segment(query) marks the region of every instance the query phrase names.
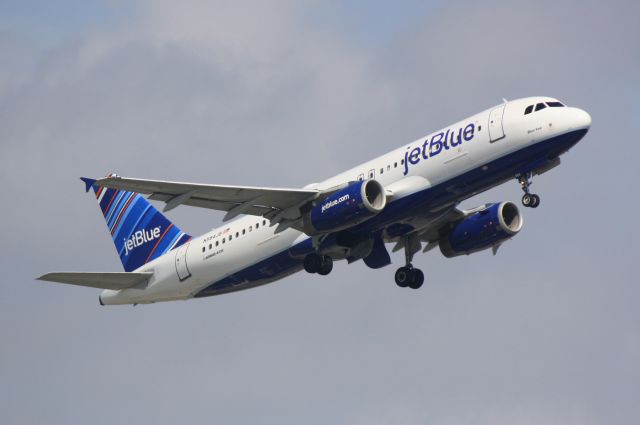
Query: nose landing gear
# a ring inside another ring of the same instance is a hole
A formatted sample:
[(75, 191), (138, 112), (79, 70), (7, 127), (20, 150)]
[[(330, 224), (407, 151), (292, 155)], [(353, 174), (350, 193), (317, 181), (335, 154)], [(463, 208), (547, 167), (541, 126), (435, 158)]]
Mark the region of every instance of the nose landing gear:
[(526, 207), (537, 208), (540, 203), (540, 199), (539, 195), (530, 193), (530, 186), (532, 183), (532, 174), (531, 172), (524, 175), (518, 175), (518, 181), (521, 187), (524, 192), (522, 199), (522, 204)]

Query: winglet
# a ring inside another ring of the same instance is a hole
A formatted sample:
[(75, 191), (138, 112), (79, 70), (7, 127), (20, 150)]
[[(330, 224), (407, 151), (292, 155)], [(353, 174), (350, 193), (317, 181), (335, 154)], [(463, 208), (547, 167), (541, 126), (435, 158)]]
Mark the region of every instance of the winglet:
[(92, 187), (96, 181), (96, 179), (95, 179), (84, 177), (79, 178), (85, 183), (86, 187), (86, 192), (90, 192), (89, 191)]

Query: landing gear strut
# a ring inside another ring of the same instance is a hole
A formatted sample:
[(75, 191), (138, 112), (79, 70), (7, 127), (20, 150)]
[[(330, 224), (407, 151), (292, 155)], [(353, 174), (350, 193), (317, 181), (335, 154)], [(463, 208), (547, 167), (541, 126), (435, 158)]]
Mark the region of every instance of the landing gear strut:
[(523, 206), (528, 207), (535, 208), (539, 206), (540, 202), (540, 197), (536, 194), (530, 193), (530, 186), (532, 183), (532, 173), (530, 172), (523, 175), (518, 175), (518, 181), (524, 193), (522, 198), (522, 202)]
[(413, 267), (411, 263), (413, 256), (420, 248), (420, 243), (414, 235), (411, 235), (405, 238), (404, 245), (406, 265), (398, 269), (395, 274), (395, 281), (398, 286), (403, 288), (405, 287), (409, 287), (413, 289), (418, 289), (424, 284), (424, 275), (421, 270)]
[(305, 270), (309, 273), (317, 273), (321, 275), (328, 275), (332, 271), (333, 265), (333, 261), (331, 257), (326, 255), (322, 256), (315, 253), (311, 253), (306, 256), (304, 260), (304, 266)]

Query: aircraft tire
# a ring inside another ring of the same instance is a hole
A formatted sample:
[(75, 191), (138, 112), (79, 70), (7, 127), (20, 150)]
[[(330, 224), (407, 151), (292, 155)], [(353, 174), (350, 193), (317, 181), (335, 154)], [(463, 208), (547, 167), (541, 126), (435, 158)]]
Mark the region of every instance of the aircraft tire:
[(531, 208), (537, 208), (540, 204), (540, 197), (536, 194), (532, 194), (534, 195), (531, 195), (532, 200), (531, 201)]
[(304, 259), (304, 270), (311, 274), (319, 272), (323, 262), (323, 260), (321, 256), (315, 253), (312, 253), (307, 255)]
[(412, 272), (412, 278), (408, 286), (413, 289), (418, 289), (423, 285), (424, 281), (424, 273), (419, 269), (413, 269)]
[(323, 276), (327, 275), (332, 271), (333, 265), (333, 261), (331, 257), (329, 256), (324, 256), (323, 255), (321, 264), (318, 270), (318, 274), (323, 275)]
[(395, 281), (398, 286), (403, 288), (408, 286), (412, 280), (412, 268), (404, 266), (406, 267), (401, 267), (396, 271), (395, 276)]

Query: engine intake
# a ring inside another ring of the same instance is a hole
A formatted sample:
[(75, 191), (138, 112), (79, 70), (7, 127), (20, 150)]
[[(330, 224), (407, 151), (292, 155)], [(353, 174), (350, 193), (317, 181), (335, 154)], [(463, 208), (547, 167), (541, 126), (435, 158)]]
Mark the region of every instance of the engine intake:
[(466, 255), (486, 249), (501, 243), (518, 233), (522, 228), (523, 220), (517, 206), (513, 202), (493, 203), (482, 210), (472, 214), (456, 224), (440, 238), (440, 250), (445, 257), (449, 258), (461, 255)]
[(346, 187), (333, 193), (311, 209), (302, 219), (306, 234), (313, 234), (338, 231), (354, 226), (381, 212), (386, 205), (386, 197), (384, 187), (376, 180), (366, 180), (351, 183)]

